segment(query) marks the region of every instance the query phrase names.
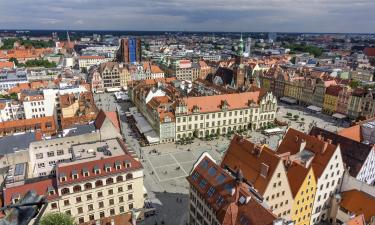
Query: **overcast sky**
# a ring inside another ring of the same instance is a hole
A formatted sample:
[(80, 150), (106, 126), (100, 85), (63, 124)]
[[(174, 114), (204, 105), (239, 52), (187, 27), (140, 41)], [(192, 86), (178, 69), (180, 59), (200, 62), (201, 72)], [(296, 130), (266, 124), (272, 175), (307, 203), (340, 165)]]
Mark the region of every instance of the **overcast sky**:
[(375, 0), (0, 0), (0, 29), (67, 29), (71, 30), (78, 29), (105, 30), (166, 30), (189, 31), (224, 31), (247, 32), (265, 31), (282, 32), (356, 32), (375, 33)]

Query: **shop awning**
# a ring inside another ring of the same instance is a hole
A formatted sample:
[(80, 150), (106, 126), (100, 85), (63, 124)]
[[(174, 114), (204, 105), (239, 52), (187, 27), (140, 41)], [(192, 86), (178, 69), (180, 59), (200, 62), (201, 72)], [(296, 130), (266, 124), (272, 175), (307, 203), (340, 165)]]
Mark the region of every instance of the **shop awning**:
[(287, 97), (283, 97), (279, 99), (282, 101), (290, 104), (296, 104), (297, 102), (297, 100), (293, 98)]
[(339, 113), (335, 113), (331, 116), (338, 119), (342, 119), (346, 118), (346, 115), (344, 115)]
[(308, 109), (316, 112), (321, 112), (322, 110), (322, 108), (312, 105), (311, 105), (307, 107)]

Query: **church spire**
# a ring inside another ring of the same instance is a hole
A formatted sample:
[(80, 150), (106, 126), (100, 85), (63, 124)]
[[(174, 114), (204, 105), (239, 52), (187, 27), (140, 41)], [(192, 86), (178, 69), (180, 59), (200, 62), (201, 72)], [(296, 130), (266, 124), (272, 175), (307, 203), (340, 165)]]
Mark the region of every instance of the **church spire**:
[(241, 35), (238, 46), (237, 47), (237, 55), (241, 57), (243, 56), (244, 46), (243, 38), (242, 37), (242, 32)]

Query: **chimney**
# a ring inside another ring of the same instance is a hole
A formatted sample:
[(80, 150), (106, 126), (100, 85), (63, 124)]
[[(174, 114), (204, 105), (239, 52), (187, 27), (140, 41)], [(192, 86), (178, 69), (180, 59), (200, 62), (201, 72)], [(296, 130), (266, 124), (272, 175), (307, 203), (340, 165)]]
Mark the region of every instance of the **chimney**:
[(263, 163), (261, 165), (261, 172), (260, 170), (261, 176), (264, 176), (262, 177), (266, 178), (268, 174), (269, 166), (267, 164)]
[(324, 154), (328, 146), (328, 142), (324, 142), (324, 145), (323, 145), (321, 153)]

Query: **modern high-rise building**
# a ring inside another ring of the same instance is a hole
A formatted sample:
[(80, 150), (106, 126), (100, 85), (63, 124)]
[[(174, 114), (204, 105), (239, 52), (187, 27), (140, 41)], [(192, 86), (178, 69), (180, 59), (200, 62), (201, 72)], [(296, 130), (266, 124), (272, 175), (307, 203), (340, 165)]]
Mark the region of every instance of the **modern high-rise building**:
[(120, 42), (120, 47), (117, 53), (117, 60), (121, 62), (128, 63), (132, 63), (141, 62), (142, 57), (141, 54), (141, 39), (139, 38), (122, 38)]

